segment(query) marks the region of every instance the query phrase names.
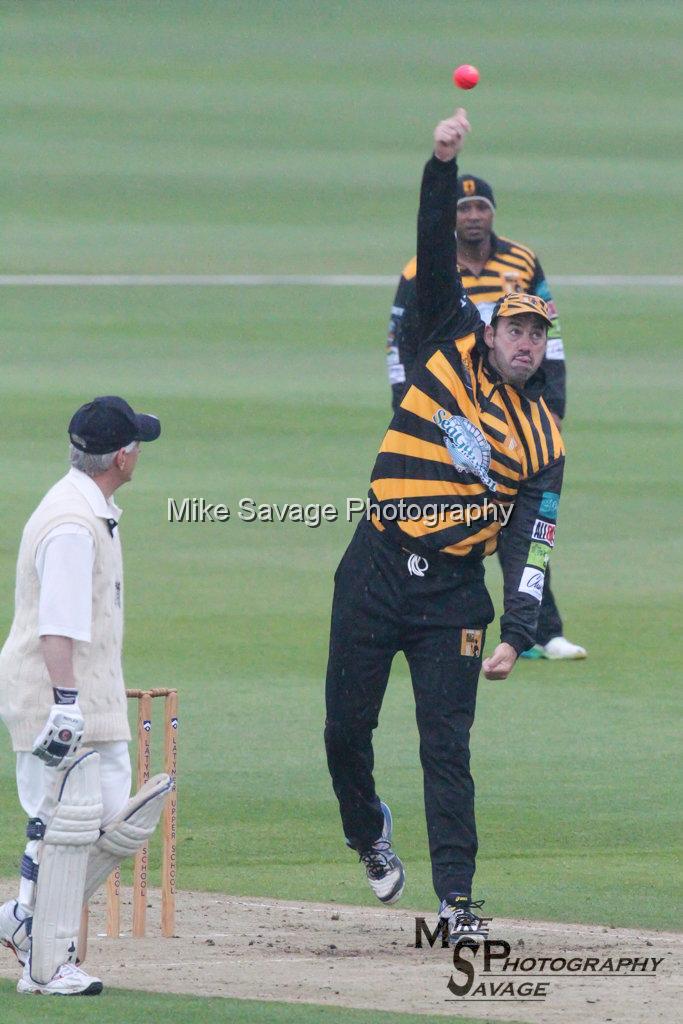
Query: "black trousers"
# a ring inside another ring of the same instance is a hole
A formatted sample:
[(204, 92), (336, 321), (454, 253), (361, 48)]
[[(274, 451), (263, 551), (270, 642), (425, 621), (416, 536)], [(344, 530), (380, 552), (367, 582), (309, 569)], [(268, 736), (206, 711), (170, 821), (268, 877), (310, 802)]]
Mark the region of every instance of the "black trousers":
[[(536, 636), (536, 644), (543, 645), (549, 642), (552, 638), (563, 635), (563, 622), (551, 588), (550, 565), (546, 568), (544, 589), (540, 608)], [(506, 555), (509, 549), (507, 541), (506, 531), (502, 530), (499, 534), (499, 544), (498, 551), (501, 567), (505, 568)]]
[(425, 575), (412, 575), (409, 570), (409, 552), (387, 543), (365, 519), (359, 526), (335, 574), (335, 582), (327, 679), (325, 739), (328, 763), (348, 845), (362, 853), (381, 835), (383, 819), (373, 777), (372, 733), (376, 727), (394, 655), (402, 649), (408, 661), (414, 693), (424, 784), (424, 796), (434, 888), (440, 900), (453, 891), (470, 895), (477, 845), (469, 744), (486, 627), (495, 613), (485, 586), (482, 562), (443, 567), (421, 561), (412, 564)]

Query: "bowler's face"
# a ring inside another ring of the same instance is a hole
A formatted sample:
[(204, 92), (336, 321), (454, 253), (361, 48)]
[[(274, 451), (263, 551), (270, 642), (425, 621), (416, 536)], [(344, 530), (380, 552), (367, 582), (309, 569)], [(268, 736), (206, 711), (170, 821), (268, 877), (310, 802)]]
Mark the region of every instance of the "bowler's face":
[(508, 317), (499, 317), (495, 323), (495, 328), (488, 324), (485, 330), (485, 341), (490, 351), (489, 358), (492, 365), (499, 373), (505, 382), (521, 388), (536, 371), (544, 358), (547, 339), (547, 325), (543, 318), (534, 313), (526, 313)]

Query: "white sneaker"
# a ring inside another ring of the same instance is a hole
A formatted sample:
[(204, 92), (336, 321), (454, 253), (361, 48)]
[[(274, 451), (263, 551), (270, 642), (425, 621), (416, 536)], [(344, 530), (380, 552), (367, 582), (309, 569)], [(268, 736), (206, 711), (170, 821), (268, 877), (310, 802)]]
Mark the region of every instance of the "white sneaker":
[(455, 946), (465, 938), (487, 939), (489, 934), (489, 926), (490, 919), (480, 917), (477, 912), (482, 906), (485, 900), (473, 901), (464, 895), (453, 893), (447, 898), (442, 900), (439, 911), (439, 918), (447, 921), (449, 944)]
[(0, 943), (10, 949), (15, 955), (21, 966), (26, 963), (30, 950), (30, 937), (26, 922), (30, 927), (31, 917), (22, 918), (18, 912), (18, 904), (16, 900), (11, 900), (0, 906)]
[(391, 813), (387, 805), (380, 801), (384, 822), (383, 830), (379, 839), (375, 841), (369, 849), (360, 853), (360, 860), (364, 863), (368, 882), (377, 898), (382, 902), (387, 904), (396, 902), (402, 894), (405, 884), (405, 871), (401, 861), (391, 847), (392, 830), (393, 826)]
[(543, 646), (544, 657), (551, 660), (577, 660), (587, 658), (587, 651), (582, 647), (571, 642), (562, 636), (558, 636), (551, 639), (548, 643)]
[(73, 995), (99, 995), (103, 989), (103, 984), (100, 979), (88, 975), (80, 968), (68, 963), (61, 966), (50, 981), (44, 985), (39, 984), (30, 977), (29, 963), (26, 963), (23, 974), (17, 985), (17, 992), (66, 996)]

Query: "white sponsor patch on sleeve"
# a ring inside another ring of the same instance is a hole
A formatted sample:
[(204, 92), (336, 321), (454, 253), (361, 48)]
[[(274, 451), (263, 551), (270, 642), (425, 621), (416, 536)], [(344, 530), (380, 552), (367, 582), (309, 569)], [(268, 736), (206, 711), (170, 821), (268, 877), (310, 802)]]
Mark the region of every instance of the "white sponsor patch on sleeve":
[(543, 594), (545, 575), (542, 571), (532, 566), (525, 566), (518, 591), (529, 595), (541, 602)]
[(554, 360), (563, 361), (565, 357), (562, 339), (558, 338), (548, 340), (546, 349), (545, 358), (548, 360)]
[(391, 316), (402, 317), (404, 311), (404, 307), (391, 306)]
[(395, 346), (390, 346), (387, 351), (387, 362), (389, 381), (391, 385), (396, 384), (404, 383), (406, 379), (405, 369), (404, 365), (400, 362), (398, 348)]
[(554, 547), (555, 540), (556, 524), (547, 522), (536, 518), (532, 532), (532, 540), (542, 542), (550, 547)]

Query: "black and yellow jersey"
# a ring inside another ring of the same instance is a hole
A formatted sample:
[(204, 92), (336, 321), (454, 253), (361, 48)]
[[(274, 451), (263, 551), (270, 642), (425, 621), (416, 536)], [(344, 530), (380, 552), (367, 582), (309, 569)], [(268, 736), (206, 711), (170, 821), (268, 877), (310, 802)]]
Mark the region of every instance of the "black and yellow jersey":
[[(505, 518), (503, 510), (512, 508), (521, 483), (562, 458), (564, 451), (563, 442), (539, 390), (532, 385), (522, 392), (504, 383), (489, 365), (476, 331), (435, 349), (415, 374), (383, 440), (372, 475), (372, 496), (379, 504), (412, 503), (411, 520), (388, 521), (384, 525), (402, 545), (409, 538), (419, 542), (411, 550), (449, 555), (482, 557), (496, 551), (497, 536)], [(460, 521), (460, 503), (467, 504), (469, 522)], [(461, 449), (466, 468), (458, 468), (453, 456)], [(453, 515), (441, 515), (440, 508), (457, 506)], [(417, 506), (428, 508), (425, 516), (417, 517)], [(378, 516), (378, 526), (386, 516)]]
[[(466, 268), (461, 268), (462, 285), (479, 312), (483, 321), (489, 324), (494, 305), (506, 293), (514, 291), (538, 295), (547, 303), (553, 319), (553, 325), (549, 332), (544, 367), (546, 380), (544, 390), (544, 397), (550, 409), (563, 419), (565, 413), (566, 397), (564, 351), (559, 320), (550, 289), (538, 257), (530, 248), (520, 243), (491, 233), (491, 253), (480, 273), (476, 275)], [(395, 409), (402, 397), (417, 349), (420, 328), (415, 291), (416, 287), (417, 257), (413, 257), (403, 268), (392, 306), (387, 341), (387, 364)]]
[(488, 360), (481, 315), (465, 293), (457, 264), (453, 230), (457, 168), (455, 161), (442, 162), (433, 157), (425, 167), (418, 220), (418, 250), (416, 293), (422, 333), (408, 385), (382, 442), (371, 477), (372, 523), (387, 541), (424, 558), (452, 565), (480, 559), (496, 550), (499, 531), (505, 524), (512, 554), (505, 572), (506, 611), (503, 617), (503, 638), (520, 652), (532, 644), (549, 551), (553, 544), (564, 458), (564, 444), (542, 395), (544, 381), (542, 369), (521, 390), (504, 382)]
[[(468, 295), (477, 307), (483, 320), (488, 324), (495, 303), (504, 295), (513, 291), (537, 294), (545, 279), (539, 260), (531, 249), (518, 242), (491, 233), (491, 253), (480, 273), (476, 275), (465, 267), (460, 267), (462, 284)], [(415, 280), (417, 260), (414, 256), (403, 269), (402, 276), (407, 282)], [(541, 297), (548, 301), (545, 293)]]

